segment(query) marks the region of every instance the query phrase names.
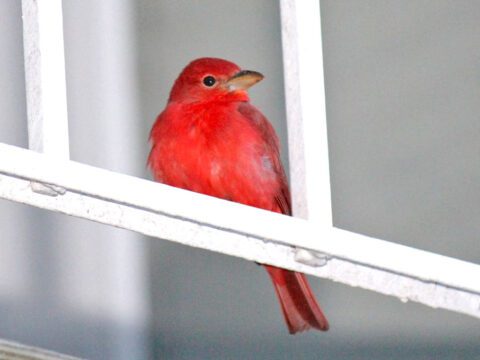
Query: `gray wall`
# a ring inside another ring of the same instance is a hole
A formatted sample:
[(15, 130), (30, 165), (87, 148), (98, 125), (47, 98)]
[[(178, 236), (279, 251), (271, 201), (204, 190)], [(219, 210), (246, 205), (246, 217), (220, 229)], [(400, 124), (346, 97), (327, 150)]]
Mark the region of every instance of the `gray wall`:
[[(249, 262), (152, 239), (141, 239), (124, 231), (0, 201), (0, 336), (93, 359), (147, 358), (170, 359), (427, 359), (473, 358), (480, 356), (480, 323), (472, 318), (421, 306), (314, 278), (310, 281), (332, 324), (330, 332), (288, 336), (269, 281), (263, 269)], [(330, 0), (321, 2), (327, 107), (332, 175), (334, 222), (339, 227), (479, 263), (480, 168), (480, 74), (480, 1), (350, 1)], [(252, 100), (272, 120), (285, 146), (285, 128), (278, 1), (241, 1), (69, 0), (64, 2), (68, 93), (72, 155), (75, 160), (148, 178), (145, 161), (149, 128), (164, 105), (171, 84), (184, 65), (198, 56), (216, 56), (230, 59), (245, 68), (261, 71), (267, 78), (251, 90)], [(0, 77), (1, 141), (26, 147), (20, 4), (18, 0), (0, 1)]]

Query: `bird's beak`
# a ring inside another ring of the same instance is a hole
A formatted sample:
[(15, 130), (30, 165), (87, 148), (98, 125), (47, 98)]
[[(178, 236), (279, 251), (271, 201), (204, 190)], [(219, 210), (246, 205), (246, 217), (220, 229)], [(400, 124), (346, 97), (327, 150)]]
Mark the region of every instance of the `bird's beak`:
[(265, 77), (261, 73), (254, 71), (246, 70), (242, 70), (227, 80), (226, 84), (227, 88), (231, 91), (240, 90), (245, 90), (263, 79)]

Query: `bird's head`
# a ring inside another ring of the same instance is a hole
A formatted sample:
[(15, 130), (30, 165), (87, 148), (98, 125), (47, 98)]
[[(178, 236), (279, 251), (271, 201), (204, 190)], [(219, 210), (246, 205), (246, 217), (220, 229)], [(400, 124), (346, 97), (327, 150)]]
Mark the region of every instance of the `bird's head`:
[(263, 75), (256, 71), (242, 70), (234, 63), (222, 59), (214, 58), (200, 58), (187, 65), (176, 80), (170, 94), (169, 101), (174, 102), (188, 103), (197, 102), (205, 102), (217, 100), (233, 100), (248, 101), (248, 96), (246, 90), (253, 85), (263, 79)]

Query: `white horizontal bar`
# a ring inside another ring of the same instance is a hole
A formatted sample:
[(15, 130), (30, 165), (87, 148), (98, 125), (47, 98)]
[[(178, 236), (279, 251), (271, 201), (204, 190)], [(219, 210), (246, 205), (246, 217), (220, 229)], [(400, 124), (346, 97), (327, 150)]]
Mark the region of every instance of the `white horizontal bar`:
[(30, 149), (40, 152), (48, 153), (52, 156), (64, 159), (69, 159), (69, 145), (64, 51), (62, 4), (62, 0), (22, 0), (24, 51), (26, 91), (28, 122), (29, 144)]
[[(295, 270), (410, 300), (436, 307), (448, 309), (480, 317), (480, 266), (475, 264), (431, 253), (333, 228), (319, 228), (305, 221), (201, 195), (140, 179), (69, 161), (59, 161), (34, 152), (0, 143), (0, 173), (4, 174), (0, 179), (0, 197), (128, 229), (149, 235), (189, 245)], [(292, 245), (328, 254), (330, 258), (324, 267), (313, 267), (296, 262)], [(32, 192), (27, 184), (32, 180), (57, 185), (67, 189), (66, 195), (51, 197)]]

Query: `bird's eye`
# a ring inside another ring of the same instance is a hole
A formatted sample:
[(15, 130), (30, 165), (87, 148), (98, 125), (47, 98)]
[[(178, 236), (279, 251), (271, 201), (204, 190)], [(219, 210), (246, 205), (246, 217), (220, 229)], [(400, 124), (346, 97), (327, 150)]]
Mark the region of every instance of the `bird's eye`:
[(207, 77), (203, 78), (203, 84), (208, 87), (212, 87), (216, 82), (216, 79), (212, 76), (205, 76)]

